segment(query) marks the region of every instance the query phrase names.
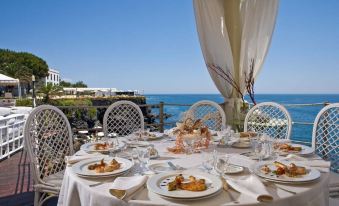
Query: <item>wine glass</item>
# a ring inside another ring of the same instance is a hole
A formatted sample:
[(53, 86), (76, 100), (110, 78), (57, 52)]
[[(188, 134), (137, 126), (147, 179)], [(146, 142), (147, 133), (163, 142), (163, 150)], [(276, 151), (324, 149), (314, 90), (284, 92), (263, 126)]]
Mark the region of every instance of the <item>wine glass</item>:
[(187, 137), (185, 138), (184, 136), (184, 142), (186, 143), (186, 147), (185, 150), (186, 154), (193, 154), (194, 150), (194, 146), (195, 140), (194, 138)]
[(224, 177), (225, 173), (226, 172), (228, 167), (229, 167), (229, 160), (230, 156), (229, 155), (225, 155), (221, 157), (219, 157), (217, 158), (215, 163), (214, 166), (215, 171), (222, 177)]

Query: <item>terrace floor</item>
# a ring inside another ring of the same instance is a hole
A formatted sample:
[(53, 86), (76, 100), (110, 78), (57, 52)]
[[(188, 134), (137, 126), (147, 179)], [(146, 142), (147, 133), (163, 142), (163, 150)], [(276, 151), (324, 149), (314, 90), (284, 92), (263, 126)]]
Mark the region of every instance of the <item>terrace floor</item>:
[[(34, 200), (33, 183), (32, 181), (33, 175), (30, 169), (29, 163), (29, 159), (27, 153), (23, 151), (20, 151), (15, 154), (9, 158), (0, 161), (0, 205), (13, 206), (32, 206)], [(49, 202), (48, 206), (49, 205), (56, 205), (56, 200)]]

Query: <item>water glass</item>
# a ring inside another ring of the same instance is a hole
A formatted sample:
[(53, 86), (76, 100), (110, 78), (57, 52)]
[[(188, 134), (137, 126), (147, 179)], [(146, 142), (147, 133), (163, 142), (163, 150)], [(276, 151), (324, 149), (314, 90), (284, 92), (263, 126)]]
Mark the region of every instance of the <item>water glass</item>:
[(112, 134), (108, 134), (108, 138), (106, 140), (109, 146), (108, 149), (110, 158), (111, 157), (115, 157), (115, 152), (117, 151), (119, 144), (117, 137), (117, 134), (115, 133), (110, 133)]
[(202, 163), (203, 168), (209, 173), (210, 173), (213, 168), (214, 164), (214, 157), (210, 155), (212, 154), (205, 152), (203, 152), (202, 155), (203, 162)]
[(138, 147), (137, 152), (138, 150), (138, 158), (140, 162), (144, 169), (147, 169), (146, 166), (149, 162), (150, 158), (150, 150), (151, 149), (147, 148)]
[(266, 151), (265, 153), (265, 147), (263, 141), (262, 141), (258, 139), (257, 140), (253, 140), (253, 150), (255, 157), (257, 157), (261, 162), (264, 159)]

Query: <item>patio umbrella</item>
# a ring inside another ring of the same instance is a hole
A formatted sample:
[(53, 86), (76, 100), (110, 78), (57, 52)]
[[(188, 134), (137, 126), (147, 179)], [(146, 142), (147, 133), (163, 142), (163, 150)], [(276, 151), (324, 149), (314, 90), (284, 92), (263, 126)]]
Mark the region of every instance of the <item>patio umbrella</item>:
[(195, 0), (193, 1), (198, 34), (202, 51), (209, 73), (217, 88), (225, 99), (225, 109), (228, 123), (232, 123), (239, 118), (240, 108), (242, 100), (241, 95), (232, 85), (213, 70), (210, 66), (215, 66), (230, 76), (236, 85), (238, 85), (238, 89), (243, 95), (246, 91), (245, 77), (250, 73), (251, 63), (253, 60), (253, 78), (255, 79), (261, 69), (270, 44), (275, 24), (279, 0)]

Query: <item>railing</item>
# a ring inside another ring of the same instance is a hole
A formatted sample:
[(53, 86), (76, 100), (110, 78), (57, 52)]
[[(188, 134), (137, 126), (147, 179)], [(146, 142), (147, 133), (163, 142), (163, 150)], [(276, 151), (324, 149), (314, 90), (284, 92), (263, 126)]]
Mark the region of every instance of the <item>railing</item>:
[[(157, 128), (160, 132), (163, 132), (166, 126), (174, 126), (176, 122), (177, 121), (167, 122), (165, 116), (165, 108), (168, 107), (189, 107), (192, 105), (190, 104), (177, 104), (171, 103), (159, 102), (159, 104), (148, 104), (138, 105), (142, 108), (150, 108), (154, 109), (154, 108), (158, 109), (158, 113), (159, 113), (155, 121), (151, 123), (145, 123), (145, 126), (149, 127), (153, 127)], [(60, 106), (57, 108), (64, 109), (93, 109), (91, 108), (98, 109), (106, 109), (109, 105), (105, 106)], [(325, 103), (305, 104), (283, 104), (286, 108), (293, 107), (304, 107), (321, 106), (325, 106), (329, 104), (328, 102), (323, 102)], [(292, 121), (293, 126), (294, 125), (301, 126), (313, 126), (313, 122)], [(302, 144), (311, 145), (311, 141), (305, 141), (295, 140), (294, 138), (293, 142), (302, 143)], [(241, 125), (242, 123), (237, 122), (239, 123), (234, 123)]]
[(10, 157), (10, 155), (23, 148), (23, 129), (25, 121), (24, 119), (24, 115), (20, 114), (13, 114), (6, 117), (0, 119), (0, 160), (1, 160), (7, 157)]

